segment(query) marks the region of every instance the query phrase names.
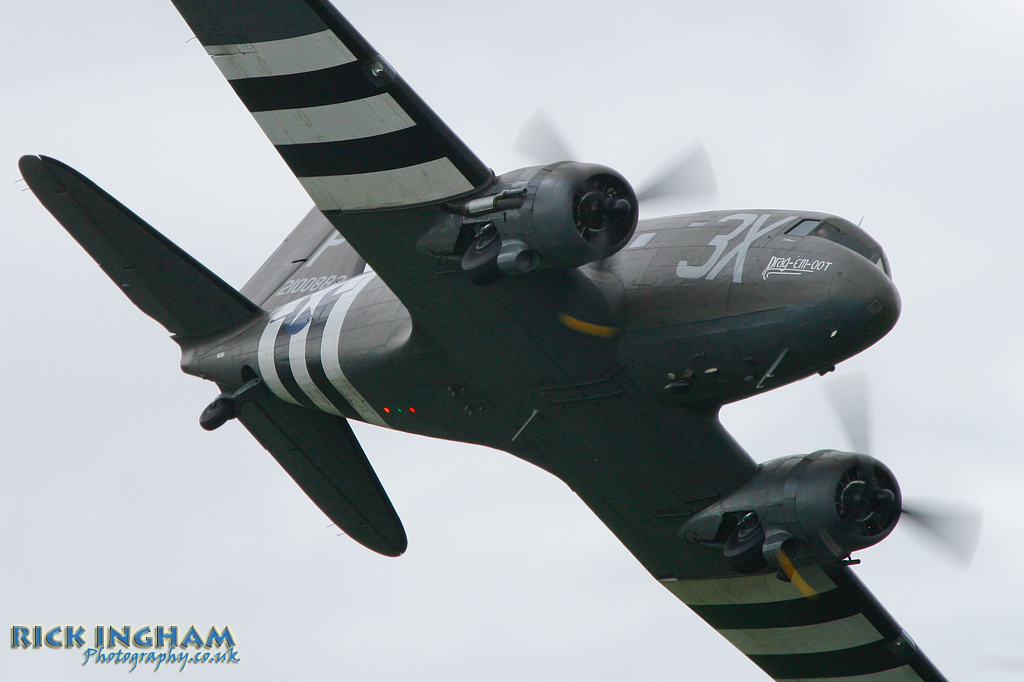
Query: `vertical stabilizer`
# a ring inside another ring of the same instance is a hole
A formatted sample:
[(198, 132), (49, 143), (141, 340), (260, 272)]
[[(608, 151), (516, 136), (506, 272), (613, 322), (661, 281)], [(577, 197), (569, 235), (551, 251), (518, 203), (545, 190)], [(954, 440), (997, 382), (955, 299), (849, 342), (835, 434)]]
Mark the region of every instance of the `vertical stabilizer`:
[(337, 231), (318, 209), (313, 207), (278, 248), (250, 279), (241, 290), (249, 299), (269, 310), (276, 308), (289, 301), (363, 273), (366, 263)]

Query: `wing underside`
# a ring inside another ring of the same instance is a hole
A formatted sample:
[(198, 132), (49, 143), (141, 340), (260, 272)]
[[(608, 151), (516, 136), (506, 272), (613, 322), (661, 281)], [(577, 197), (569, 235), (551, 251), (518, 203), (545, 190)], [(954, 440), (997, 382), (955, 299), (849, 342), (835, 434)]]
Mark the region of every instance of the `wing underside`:
[[(847, 565), (801, 565), (792, 583), (783, 572), (740, 576), (727, 564), (720, 547), (683, 541), (677, 532), (683, 523), (714, 500), (742, 486), (757, 472), (757, 466), (712, 415), (667, 409), (645, 415), (609, 415), (600, 431), (560, 440), (557, 433), (540, 434), (531, 440), (547, 455), (547, 465), (579, 495), (655, 578), (772, 678), (778, 680), (868, 682), (944, 682), (944, 678), (892, 616), (880, 604)], [(588, 455), (561, 459), (557, 453), (582, 452)]]
[(795, 585), (772, 574), (689, 580), (662, 579), (661, 583), (775, 680), (871, 682), (945, 682), (945, 678), (847, 566), (805, 566), (799, 573), (814, 593), (809, 597)]
[(172, 0), (209, 55), (322, 212), (368, 210), (434, 203), (472, 191), (491, 180), (491, 172), (451, 131), (333, 6), (322, 0), (254, 0), (222, 3), (214, 0)]

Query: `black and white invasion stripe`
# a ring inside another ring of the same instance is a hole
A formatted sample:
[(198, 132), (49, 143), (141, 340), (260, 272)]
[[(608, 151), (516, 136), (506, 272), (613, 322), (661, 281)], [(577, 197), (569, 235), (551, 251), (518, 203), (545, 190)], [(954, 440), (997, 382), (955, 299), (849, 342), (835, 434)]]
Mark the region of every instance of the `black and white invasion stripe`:
[(372, 272), (346, 280), (306, 297), (291, 302), (274, 311), (261, 336), (258, 351), (258, 365), (264, 381), (275, 395), (285, 401), (318, 409), (337, 416), (354, 417), (379, 426), (388, 426), (379, 414), (363, 397), (346, 376), (340, 361), (341, 334), (347, 314), (363, 288), (376, 276)]
[(211, 0), (174, 0), (175, 4), (227, 80), (320, 209), (325, 212), (363, 210), (431, 203), (466, 193), (490, 180), (491, 171), (470, 151), (331, 5), (321, 0), (237, 0), (228, 4)]
[(809, 566), (800, 568), (800, 574), (817, 594), (809, 599), (792, 584), (778, 579), (775, 574), (692, 580), (661, 580), (666, 587), (774, 679), (804, 682), (945, 682), (945, 678), (846, 566)]

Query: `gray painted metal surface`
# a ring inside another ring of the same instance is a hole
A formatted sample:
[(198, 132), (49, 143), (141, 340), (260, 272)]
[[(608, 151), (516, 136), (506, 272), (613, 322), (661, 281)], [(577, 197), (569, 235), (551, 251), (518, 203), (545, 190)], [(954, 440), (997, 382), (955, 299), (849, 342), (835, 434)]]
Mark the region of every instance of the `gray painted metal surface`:
[[(623, 178), (607, 168), (564, 162), (494, 177), (332, 7), (318, 0), (288, 0), (240, 14), (219, 3), (177, 0), (182, 14), (317, 204), (239, 294), (87, 180), (51, 158), (24, 157), (21, 169), (34, 193), (140, 308), (168, 328), (182, 349), (182, 369), (230, 392), (258, 378), (262, 393), (238, 407), (238, 417), (330, 518), (364, 545), (393, 556), (405, 551), (405, 531), (344, 419), (355, 419), (432, 437), (478, 443), (506, 451), (559, 476), (585, 501), (649, 572), (775, 679), (870, 676), (880, 680), (942, 680), (942, 676), (844, 565), (847, 549), (825, 541), (807, 554), (768, 526), (764, 565), (748, 576), (722, 553), (742, 513), (784, 525), (792, 537), (813, 538), (819, 513), (795, 521), (769, 506), (798, 498), (799, 476), (789, 475), (749, 496), (735, 495), (762, 471), (717, 421), (720, 406), (825, 371), (881, 339), (899, 317), (900, 303), (882, 248), (857, 226), (837, 216), (799, 211), (756, 209), (715, 211), (636, 222), (636, 197)], [(874, 511), (849, 491), (873, 490), (874, 476), (836, 468), (837, 498), (862, 517)], [(466, 255), (491, 245), (514, 244), (488, 278), (473, 277)], [(828, 492), (817, 491), (812, 512), (831, 504)], [(313, 78), (325, 84), (315, 97), (303, 89)], [(313, 107), (306, 131), (294, 118)]]

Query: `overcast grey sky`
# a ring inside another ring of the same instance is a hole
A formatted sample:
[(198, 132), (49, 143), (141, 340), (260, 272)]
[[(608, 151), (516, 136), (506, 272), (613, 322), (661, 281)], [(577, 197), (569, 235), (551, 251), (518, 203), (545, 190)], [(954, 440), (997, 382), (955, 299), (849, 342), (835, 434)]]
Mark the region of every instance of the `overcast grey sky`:
[[(182, 673), (206, 679), (415, 680), (763, 680), (762, 673), (655, 582), (561, 482), (503, 453), (363, 427), (356, 430), (409, 531), (410, 551), (398, 560), (379, 557), (337, 533), (265, 451), (237, 423), (207, 434), (196, 421), (217, 388), (178, 371), (178, 351), (163, 329), (135, 309), (17, 180), (21, 154), (49, 154), (79, 169), (232, 284), (239, 287), (301, 218), (311, 203), (172, 7), (162, 0), (37, 1), (0, 8), (0, 122), (0, 285), (8, 300), (0, 361), (0, 628), (21, 624), (230, 625), (243, 663)], [(715, 203), (649, 205), (650, 216), (711, 208), (795, 208), (833, 212), (858, 222), (886, 247), (903, 300), (903, 317), (889, 337), (837, 370), (870, 375), (876, 455), (894, 470), (908, 499), (949, 499), (984, 509), (985, 527), (974, 563), (964, 571), (906, 527), (864, 553), (857, 572), (951, 680), (1012, 681), (1024, 676), (1024, 591), (1020, 589), (1022, 465), (1021, 255), (1024, 233), (1024, 2), (613, 2), (421, 3), (397, 0), (337, 6), (483, 160), (499, 172), (530, 164), (511, 149), (521, 124), (542, 105), (584, 160), (611, 165), (638, 184), (699, 137), (716, 165), (721, 195)], [(758, 461), (828, 447), (848, 448), (817, 377), (723, 410), (725, 425)], [(21, 680), (106, 679), (126, 674), (124, 667), (81, 665), (81, 652), (12, 650), (0, 645), (0, 678)]]

